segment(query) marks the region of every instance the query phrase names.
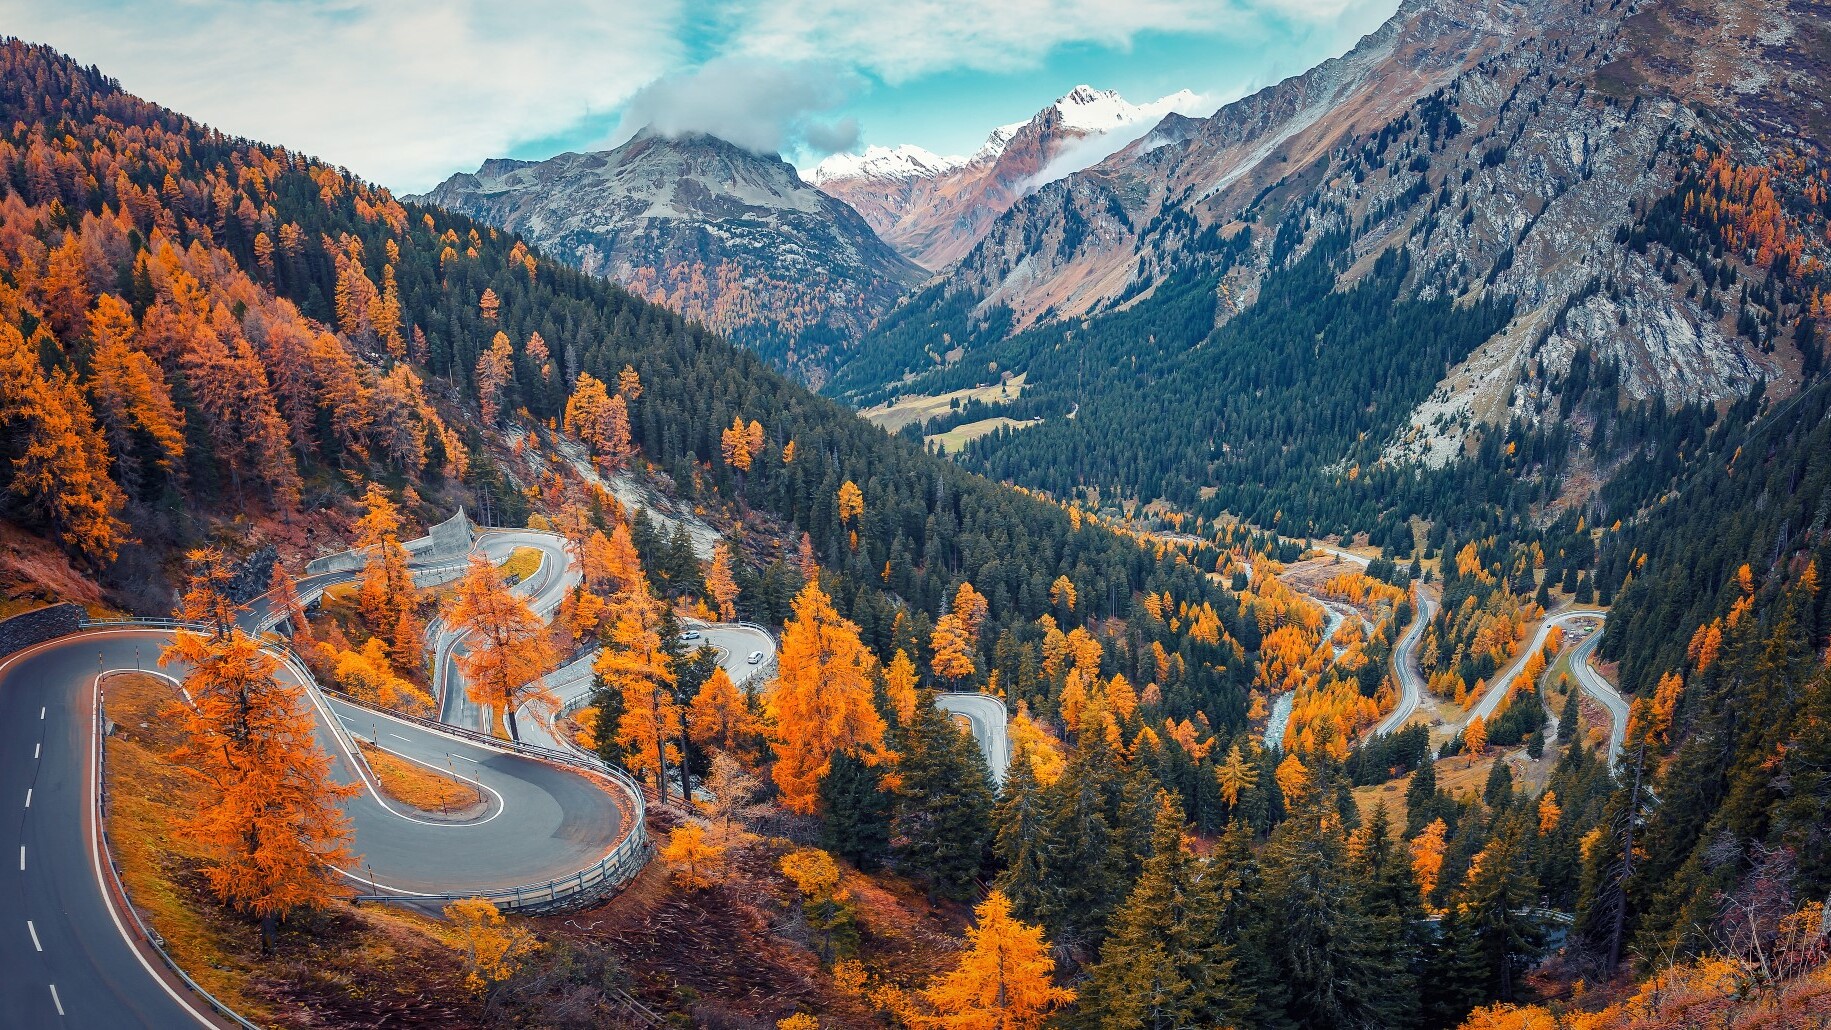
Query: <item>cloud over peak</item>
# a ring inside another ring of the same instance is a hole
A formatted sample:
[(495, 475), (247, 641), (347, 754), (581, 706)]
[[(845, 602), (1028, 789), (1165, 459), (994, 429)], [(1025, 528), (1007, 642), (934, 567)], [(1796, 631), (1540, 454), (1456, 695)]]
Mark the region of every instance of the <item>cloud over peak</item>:
[(834, 65), (815, 63), (786, 64), (759, 59), (720, 57), (690, 71), (661, 77), (640, 88), (626, 103), (620, 123), (610, 142), (620, 144), (646, 128), (669, 137), (696, 132), (710, 134), (757, 153), (772, 155), (804, 150), (822, 155), (856, 146), (860, 129), (855, 119), (829, 117), (863, 85), (859, 77)]

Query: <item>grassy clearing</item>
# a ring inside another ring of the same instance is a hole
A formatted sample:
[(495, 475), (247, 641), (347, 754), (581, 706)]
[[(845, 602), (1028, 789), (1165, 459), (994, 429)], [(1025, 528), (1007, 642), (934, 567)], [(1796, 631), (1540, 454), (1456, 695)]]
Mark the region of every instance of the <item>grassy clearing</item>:
[(400, 757), (367, 742), (359, 742), (363, 755), (384, 792), (394, 800), (422, 811), (446, 813), (458, 812), (480, 805), (477, 788), (446, 775)]
[(1003, 427), (1026, 428), (1035, 425), (1036, 421), (1022, 421), (1003, 416), (960, 425), (944, 433), (925, 437), (925, 443), (932, 445), (938, 442), (951, 454), (972, 441), (990, 434)]
[(296, 915), (281, 926), (274, 954), (260, 954), (258, 925), (218, 905), (199, 872), (207, 857), (184, 836), (183, 820), (209, 800), (210, 786), (184, 772), (169, 756), (181, 741), (181, 729), (162, 714), (176, 696), (168, 683), (149, 676), (119, 676), (106, 681), (106, 714), (118, 727), (107, 743), (108, 829), (114, 856), (136, 909), (183, 969), (220, 1000), (261, 1025), (300, 1029), (330, 1026), (420, 1025), (458, 1028), (480, 1026), (477, 1000), (464, 988), (457, 941), (445, 923), (375, 905), (358, 909), (338, 901), (320, 912)]
[(859, 412), (864, 418), (893, 434), (904, 426), (946, 414), (953, 409), (956, 401), (961, 405), (975, 399), (988, 404), (1013, 399), (1020, 395), (1025, 385), (1025, 374), (1019, 374), (1007, 382), (988, 386), (965, 389), (937, 395), (905, 396), (890, 404), (873, 407)]

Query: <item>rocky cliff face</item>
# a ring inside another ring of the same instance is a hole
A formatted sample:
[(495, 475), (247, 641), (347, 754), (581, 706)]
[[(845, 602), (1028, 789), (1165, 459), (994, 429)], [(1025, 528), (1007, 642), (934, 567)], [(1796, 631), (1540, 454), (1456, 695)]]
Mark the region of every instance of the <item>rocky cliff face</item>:
[[(1252, 305), (1264, 275), (1300, 256), (1324, 233), (1347, 235), (1355, 259), (1341, 279), (1350, 284), (1382, 253), (1401, 247), (1409, 257), (1411, 295), (1511, 301), (1511, 323), (1447, 374), (1389, 444), (1388, 458), (1442, 463), (1461, 451), (1476, 425), (1561, 417), (1558, 400), (1576, 355), (1618, 371), (1625, 395), (1677, 403), (1726, 400), (1767, 382), (1783, 389), (1796, 373), (1798, 320), (1814, 303), (1805, 271), (1824, 257), (1822, 168), (1826, 120), (1827, 4), (1802, 0), (1643, 0), (1638, 4), (1569, 4), (1547, 0), (1407, 0), (1395, 16), (1346, 55), (1228, 106), (1208, 119), (1171, 118), (1108, 160), (1025, 196), (924, 298), (939, 311), (969, 305), (993, 325), (1008, 317), (1013, 333), (1041, 323), (1092, 318), (1137, 303), (1175, 275), (1219, 268), (1217, 321)], [(1243, 254), (1220, 244), (1249, 228), (1252, 242)]]
[(709, 135), (670, 138), (644, 133), (610, 152), (560, 155), (542, 162), (488, 160), (476, 173), (455, 175), (421, 199), (523, 234), (548, 252), (585, 270), (610, 277), (647, 299), (662, 303), (744, 343), (817, 384), (828, 362), (925, 273), (882, 242), (855, 210), (803, 182), (793, 167), (772, 156), (757, 155)]
[(1101, 149), (1100, 140), (1150, 126), (1167, 115), (1200, 106), (1198, 98), (1187, 90), (1144, 105), (1133, 105), (1114, 92), (1080, 85), (1027, 121), (995, 128), (978, 151), (967, 157), (938, 157), (914, 147), (872, 148), (863, 155), (837, 155), (822, 162), (811, 177), (820, 188), (856, 207), (889, 244), (925, 268), (943, 269), (970, 251), (1005, 210), (1039, 187), (1085, 166), (1117, 146)]

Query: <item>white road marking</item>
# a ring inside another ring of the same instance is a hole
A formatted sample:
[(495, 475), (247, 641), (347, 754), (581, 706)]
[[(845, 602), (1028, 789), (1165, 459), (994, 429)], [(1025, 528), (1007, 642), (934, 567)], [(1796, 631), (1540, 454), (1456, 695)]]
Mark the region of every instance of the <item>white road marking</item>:
[(35, 744), (34, 757), (35, 761), (39, 759), (41, 754), (42, 742)]
[(66, 1015), (61, 1004), (55, 984), (50, 984), (50, 990), (57, 1012), (60, 1017)]
[(413, 742), (408, 738), (398, 734), (390, 733), (390, 736), (395, 739), (411, 743)]
[(33, 788), (28, 788), (25, 800), (25, 808), (29, 809), (31, 806), (33, 792)]
[(41, 706), (41, 714), (40, 716), (41, 720), (44, 720), (46, 716), (46, 707)]
[(20, 845), (20, 870), (25, 872), (26, 866), (26, 845)]
[(42, 952), (43, 950), (34, 926), (33, 921), (27, 919), (27, 925), (36, 951)]

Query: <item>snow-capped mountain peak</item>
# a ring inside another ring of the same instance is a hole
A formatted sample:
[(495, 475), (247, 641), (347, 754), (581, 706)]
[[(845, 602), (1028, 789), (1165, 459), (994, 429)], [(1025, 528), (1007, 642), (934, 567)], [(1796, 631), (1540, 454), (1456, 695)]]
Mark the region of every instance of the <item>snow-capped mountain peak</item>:
[(1018, 198), (1043, 184), (1092, 165), (1141, 137), (1170, 113), (1206, 115), (1201, 97), (1186, 89), (1143, 105), (1132, 104), (1115, 91), (1083, 85), (1078, 85), (1028, 119), (995, 127), (976, 151), (966, 158), (942, 158), (916, 146), (870, 147), (861, 154), (837, 154), (821, 162), (807, 177), (815, 186), (853, 206), (889, 244), (927, 268), (940, 268), (961, 256), (982, 236), (992, 221)]
[(1090, 132), (1105, 132), (1138, 119), (1143, 113), (1143, 109), (1131, 104), (1115, 91), (1096, 89), (1083, 83), (1057, 100), (1053, 107), (1061, 115), (1063, 127)]
[(833, 180), (861, 178), (873, 178), (897, 180), (943, 174), (963, 164), (967, 159), (956, 156), (941, 156), (915, 145), (906, 144), (893, 147), (870, 146), (861, 154), (839, 153), (825, 158), (811, 172), (810, 181), (816, 185)]

